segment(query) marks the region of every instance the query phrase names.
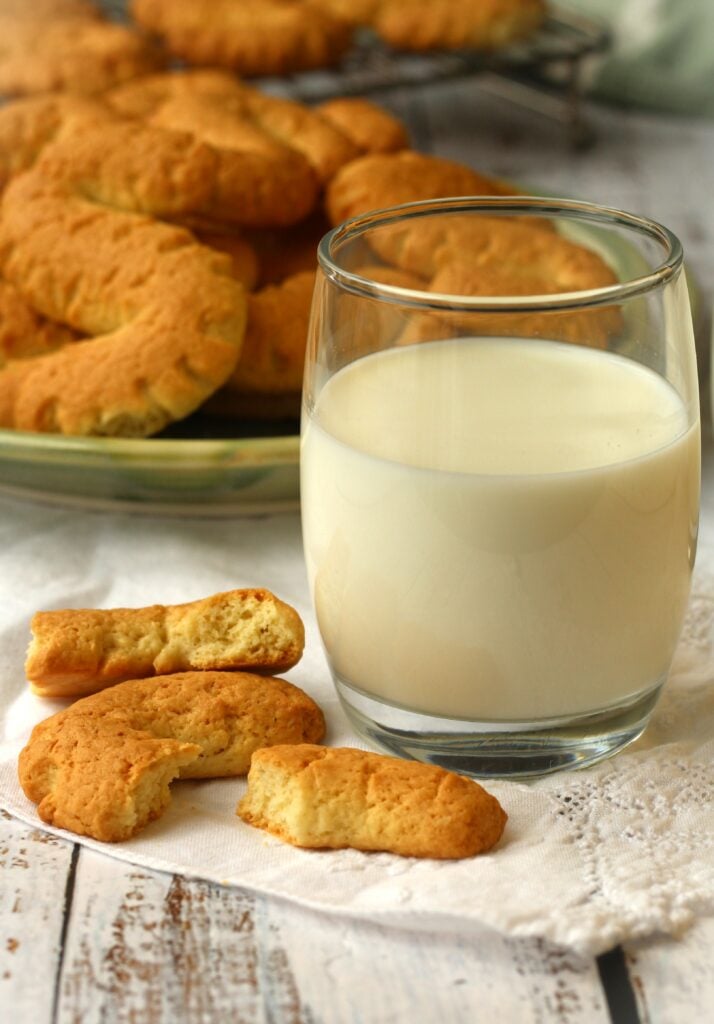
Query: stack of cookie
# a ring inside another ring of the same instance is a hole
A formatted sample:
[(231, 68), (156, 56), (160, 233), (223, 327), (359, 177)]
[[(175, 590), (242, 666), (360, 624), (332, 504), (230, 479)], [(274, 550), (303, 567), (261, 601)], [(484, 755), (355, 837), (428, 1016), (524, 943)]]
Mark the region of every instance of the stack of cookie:
[(303, 652), (304, 628), (296, 611), (265, 590), (232, 591), (180, 606), (104, 610), (68, 610), (37, 613), (32, 622), (33, 639), (25, 665), (33, 690), (42, 697), (82, 698), (36, 726), (19, 758), (19, 782), (44, 822), (109, 843), (129, 838), (166, 811), (173, 779), (249, 776), (249, 788), (237, 811), (244, 821), (273, 832), (297, 846), (387, 850), (409, 856), (458, 858), (490, 849), (500, 838), (507, 818), (497, 801), (474, 782), (432, 766), (413, 764), (349, 748), (331, 749), (319, 745), (325, 734), (324, 716), (315, 702), (299, 688), (266, 673), (292, 668)]
[(361, 100), (334, 101), (315, 111), (295, 102), (270, 98), (221, 72), (170, 73), (142, 79), (91, 99), (59, 94), (16, 101), (0, 110), (0, 181), (7, 181), (0, 211), (0, 309), (3, 319), (0, 335), (7, 365), (0, 372), (0, 425), (27, 430), (145, 437), (190, 413), (226, 384), (231, 413), (270, 413), (287, 401), (293, 409), (300, 386), (316, 239), (325, 228), (319, 209), (324, 186), (340, 167), (365, 151), (364, 136), (375, 150), (405, 145), (403, 127), (382, 110)]
[[(269, 96), (222, 70), (190, 70), (141, 75), (153, 50), (141, 41), (141, 60), (111, 62), (106, 75), (85, 80), (92, 97), (73, 94), (74, 82), (58, 74), (37, 86), (58, 85), (68, 90), (16, 100), (0, 109), (0, 412), (0, 427), (75, 435), (147, 437), (196, 411), (239, 419), (297, 416), (318, 242), (328, 227), (375, 208), (452, 195), (508, 195), (515, 188), (457, 163), (411, 151), (403, 124), (366, 99), (336, 99), (314, 108)], [(547, 223), (540, 229), (502, 220), (485, 223), (480, 238), (446, 234), (421, 247), (426, 258), (415, 261), (410, 244), (371, 253), (361, 272), (378, 281), (435, 290), (479, 294), (508, 294), (515, 274), (522, 289), (524, 258), (533, 264), (528, 286), (536, 293), (613, 284), (613, 273), (596, 255), (560, 238)], [(134, 13), (149, 28), (161, 30), (179, 54), (183, 45), (205, 46), (191, 59), (237, 65), (219, 20), (263, 17), (270, 8), (281, 26), (302, 15), (323, 26), (344, 15), (330, 0), (268, 0), (253, 6), (230, 0), (206, 7), (205, 32), (191, 31), (180, 21), (203, 5), (134, 0)], [(605, 311), (598, 321), (563, 317), (561, 337), (603, 346), (620, 324), (617, 311)], [(96, 17), (87, 0), (41, 0), (51, 21), (98, 29), (114, 29)], [(0, 0), (0, 13), (21, 33), (31, 21), (18, 0)], [(427, 317), (411, 323), (402, 341), (418, 341), (442, 329)], [(524, 0), (495, 0), (482, 11), (510, 10), (514, 26), (528, 5)], [(502, 321), (483, 329), (536, 334), (538, 325)], [(274, 53), (256, 30), (250, 37), (264, 62)], [(400, 5), (386, 2), (370, 5), (374, 17)]]

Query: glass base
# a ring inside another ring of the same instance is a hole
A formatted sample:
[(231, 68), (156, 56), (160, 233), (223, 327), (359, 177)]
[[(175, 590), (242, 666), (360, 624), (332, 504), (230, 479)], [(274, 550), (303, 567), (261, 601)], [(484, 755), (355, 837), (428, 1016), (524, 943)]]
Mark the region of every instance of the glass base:
[(529, 778), (565, 770), (586, 767), (612, 755), (641, 735), (657, 701), (664, 679), (642, 693), (595, 713), (529, 722), (463, 721), (416, 712), (377, 700), (354, 688), (333, 673), (337, 693), (352, 724), (364, 738), (392, 754), (433, 764), (476, 778)]

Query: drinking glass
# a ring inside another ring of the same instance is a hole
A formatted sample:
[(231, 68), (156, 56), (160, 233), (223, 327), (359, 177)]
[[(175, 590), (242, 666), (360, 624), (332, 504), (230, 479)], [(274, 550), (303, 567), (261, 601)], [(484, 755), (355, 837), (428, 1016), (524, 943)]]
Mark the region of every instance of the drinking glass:
[(369, 213), (332, 230), (321, 242), (305, 370), (301, 446), (301, 495), (304, 547), (314, 608), (336, 690), (353, 725), (364, 737), (392, 753), (437, 764), (477, 777), (531, 776), (596, 762), (641, 734), (666, 679), (686, 610), (698, 528), (700, 452), (696, 359), (681, 245), (669, 230), (640, 216), (581, 202), (516, 197), (432, 200)]

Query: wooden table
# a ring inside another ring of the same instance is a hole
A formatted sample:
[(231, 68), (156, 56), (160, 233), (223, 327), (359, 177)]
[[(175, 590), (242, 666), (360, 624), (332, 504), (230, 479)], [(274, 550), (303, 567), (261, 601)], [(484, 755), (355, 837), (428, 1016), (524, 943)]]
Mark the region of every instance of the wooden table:
[[(696, 1024), (714, 1019), (714, 919), (702, 919), (679, 939), (654, 938), (617, 949), (595, 961), (536, 941), (515, 941), (495, 934), (486, 941), (413, 933), (342, 920), (242, 891), (134, 867), (26, 826), (0, 815), (0, 1020), (9, 1024), (113, 1024), (207, 1024), (229, 1022), (272, 1024), (458, 1024), (550, 1022), (577, 1024), (641, 1021), (650, 1024)], [(664, 222), (680, 236), (699, 285), (703, 353), (706, 349), (707, 312), (714, 292), (714, 206), (710, 181), (714, 157), (713, 124), (601, 109), (588, 111), (599, 138), (591, 151), (570, 151), (562, 129), (486, 92), (479, 83), (469, 82), (383, 96), (383, 101), (408, 120), (417, 148), (468, 161), (475, 167), (556, 194), (582, 197), (649, 215)]]

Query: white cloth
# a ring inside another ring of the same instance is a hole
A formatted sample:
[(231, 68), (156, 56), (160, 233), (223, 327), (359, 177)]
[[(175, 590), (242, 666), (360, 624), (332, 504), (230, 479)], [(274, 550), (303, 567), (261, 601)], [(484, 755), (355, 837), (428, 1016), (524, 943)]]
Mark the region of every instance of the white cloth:
[[(242, 823), (234, 814), (244, 787), (243, 779), (175, 783), (169, 811), (129, 842), (110, 845), (79, 837), (78, 842), (138, 864), (285, 897), (314, 908), (419, 929), (470, 932), (491, 928), (515, 936), (538, 936), (594, 955), (628, 938), (681, 931), (697, 913), (714, 913), (714, 652), (712, 626), (714, 606), (714, 481), (707, 478), (700, 550), (691, 607), (671, 678), (645, 736), (627, 751), (594, 768), (523, 784), (500, 782), (488, 784), (510, 815), (504, 838), (493, 853), (460, 862), (435, 862), (354, 851), (300, 851)], [(298, 609), (308, 628), (304, 661), (286, 676), (312, 694), (327, 713), (330, 745), (362, 745), (352, 733), (333, 693), (308, 599), (297, 516), (213, 520), (136, 517), (61, 510), (7, 500), (0, 501), (0, 696), (2, 724), (0, 755), (0, 805), (25, 822), (44, 828), (17, 784), (16, 758), (34, 723), (62, 706), (30, 695), (22, 673), (32, 611), (71, 606), (111, 607), (186, 601), (234, 586), (267, 586)]]

